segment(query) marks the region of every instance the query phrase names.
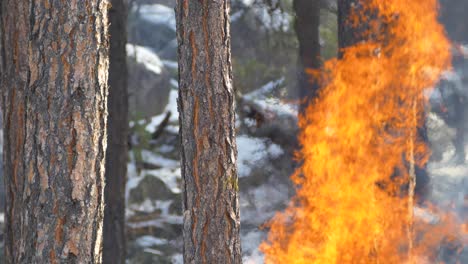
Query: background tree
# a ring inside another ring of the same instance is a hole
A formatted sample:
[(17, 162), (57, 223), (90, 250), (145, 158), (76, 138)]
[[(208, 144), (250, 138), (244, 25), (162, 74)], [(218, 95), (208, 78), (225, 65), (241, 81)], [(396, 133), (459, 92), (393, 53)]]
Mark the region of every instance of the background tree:
[(106, 140), (108, 49), (107, 14), (108, 2), (104, 0), (77, 1), (19, 0), (6, 0), (1, 2), (2, 51), (1, 72), (2, 100), (4, 127), (4, 173), (6, 185), (5, 240), (6, 263), (101, 263), (102, 253), (102, 229), (104, 209), (104, 163)]
[(296, 15), (295, 24), (294, 23), (295, 29), (299, 43), (299, 57), (300, 71), (298, 75), (299, 91), (300, 99), (309, 100), (315, 97), (317, 94), (319, 86), (317, 82), (313, 80), (306, 70), (317, 70), (321, 67), (320, 52), (320, 36), (319, 32), (320, 20), (320, 0), (294, 0), (293, 6)]
[(108, 146), (106, 155), (105, 174), (106, 183), (105, 190), (105, 202), (106, 204), (104, 218), (103, 262), (112, 264), (125, 263), (126, 248), (125, 235), (125, 189), (128, 157), (127, 153), (128, 131), (128, 105), (127, 82), (126, 52), (125, 48), (126, 42), (126, 20), (127, 16), (126, 7), (123, 0), (111, 0), (112, 7), (109, 10), (109, 28), (110, 38), (109, 61), (109, 86), (108, 107), (109, 111), (108, 122)]
[[(353, 26), (352, 19), (359, 19), (360, 8), (363, 8), (363, 3), (368, 0), (338, 0), (338, 33), (339, 55), (343, 57), (344, 49), (373, 37), (373, 34), (366, 31), (379, 30), (383, 30), (382, 34), (387, 37), (386, 25), (380, 21), (379, 27), (370, 29), (373, 26), (368, 23), (358, 23), (359, 26)], [(423, 202), (429, 191), (429, 183), (430, 179), (425, 166), (422, 167), (417, 165), (415, 167), (416, 185), (414, 190), (419, 202)], [(426, 120), (424, 124), (418, 128), (418, 135), (421, 140), (429, 144), (427, 133)], [(378, 15), (365, 11), (368, 16), (375, 16), (375, 19), (378, 19)], [(396, 170), (392, 178), (395, 178), (399, 174)], [(405, 185), (403, 189), (407, 189)], [(423, 118), (424, 121), (427, 118)], [(409, 164), (412, 161), (408, 161)]]
[(360, 8), (360, 2), (366, 0), (338, 0), (338, 37), (339, 55), (342, 56), (343, 54), (343, 49), (364, 40), (362, 33), (362, 29), (368, 27), (365, 25), (360, 25), (360, 27), (356, 27), (352, 25), (350, 18), (358, 11), (357, 8)]
[(177, 35), (179, 47), (179, 101), (182, 166), (182, 176), (184, 180), (183, 201), (184, 223), (183, 231), (184, 239), (184, 263), (241, 263), (241, 253), (239, 233), (240, 229), (236, 159), (237, 154), (235, 135), (234, 93), (232, 86), (232, 77), (230, 47), (229, 1), (198, 1), (178, 0), (176, 7)]

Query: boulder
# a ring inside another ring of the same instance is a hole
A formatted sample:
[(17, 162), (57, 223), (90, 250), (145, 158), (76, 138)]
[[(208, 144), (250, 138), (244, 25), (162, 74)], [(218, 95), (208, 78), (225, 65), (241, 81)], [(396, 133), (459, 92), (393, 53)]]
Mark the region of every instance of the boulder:
[(136, 188), (130, 190), (129, 199), (129, 203), (132, 204), (137, 203), (141, 203), (145, 201), (145, 199), (150, 199), (151, 201), (162, 200), (166, 201), (167, 200), (173, 200), (176, 196), (166, 185), (162, 180), (152, 175), (148, 174), (141, 181)]
[(149, 49), (144, 47), (138, 46), (131, 44), (127, 44), (128, 83), (129, 103), (129, 109), (131, 114), (140, 117), (151, 117), (162, 113), (167, 105), (171, 87), (170, 84), (170, 74), (164, 67), (161, 61), (157, 55)]
[(165, 5), (157, 4), (148, 4), (131, 7), (128, 18), (128, 42), (148, 47), (157, 52), (166, 47), (168, 43), (176, 38), (176, 26), (174, 9)]
[(178, 46), (177, 41), (174, 37), (174, 39), (168, 42), (163, 48), (158, 51), (158, 55), (164, 60), (177, 61), (177, 48)]

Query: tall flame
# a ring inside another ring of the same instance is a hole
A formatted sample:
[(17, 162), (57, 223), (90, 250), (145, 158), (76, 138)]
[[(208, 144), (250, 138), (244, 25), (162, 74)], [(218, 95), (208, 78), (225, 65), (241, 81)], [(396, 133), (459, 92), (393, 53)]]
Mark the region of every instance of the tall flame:
[[(429, 254), (426, 247), (442, 236), (437, 235), (448, 231), (445, 226), (431, 232), (421, 232), (422, 225), (414, 226), (412, 192), (415, 165), (424, 166), (428, 158), (428, 150), (421, 138), (418, 128), (423, 123), (426, 90), (436, 84), (441, 73), (450, 68), (450, 45), (441, 26), (437, 21), (438, 0), (367, 0), (361, 14), (355, 14), (353, 22), (365, 22), (371, 25), (367, 41), (346, 49), (342, 59), (325, 62), (324, 87), (318, 99), (308, 107), (299, 122), (301, 132), (299, 139), (302, 147), (298, 154), (302, 162), (301, 167), (292, 178), (298, 187), (296, 196), (284, 212), (276, 215), (272, 221), (268, 240), (261, 245), (267, 263), (318, 263), (322, 264), (345, 263), (412, 263), (420, 255)], [(371, 22), (365, 14), (373, 13)]]

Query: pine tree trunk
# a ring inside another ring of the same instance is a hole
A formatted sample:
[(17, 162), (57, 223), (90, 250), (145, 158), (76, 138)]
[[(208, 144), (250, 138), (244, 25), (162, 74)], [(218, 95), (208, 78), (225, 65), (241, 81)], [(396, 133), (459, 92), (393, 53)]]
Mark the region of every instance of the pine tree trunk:
[(1, 4), (2, 24), (1, 84), (4, 127), (4, 171), (6, 186), (6, 211), (5, 254), (7, 263), (101, 263), (102, 253), (102, 236), (104, 205), (104, 165), (106, 138), (108, 49), (107, 32), (107, 12), (108, 4), (106, 0), (73, 1), (29, 0), (3, 0)]
[(112, 7), (109, 10), (109, 28), (110, 38), (109, 61), (109, 88), (108, 107), (109, 111), (108, 124), (108, 145), (106, 157), (106, 168), (105, 177), (106, 181), (105, 194), (105, 200), (106, 204), (104, 218), (103, 263), (116, 264), (125, 263), (126, 242), (125, 241), (125, 190), (127, 166), (128, 119), (127, 71), (126, 62), (126, 7), (123, 0), (111, 0)]
[(349, 18), (352, 12), (353, 8), (357, 4), (358, 0), (338, 0), (338, 42), (340, 50), (340, 55), (342, 55), (342, 49), (350, 46), (356, 43), (357, 41), (355, 38), (355, 29), (349, 22)]
[[(366, 41), (366, 37), (364, 35), (365, 32), (370, 30), (370, 26), (368, 24), (362, 23), (357, 26), (353, 26), (349, 19), (354, 15), (361, 16), (363, 5), (367, 0), (338, 0), (338, 36), (339, 56), (341, 57), (343, 54), (343, 49), (354, 45), (362, 41)], [(367, 14), (368, 16), (372, 16), (374, 14)]]
[(299, 81), (299, 94), (302, 100), (307, 100), (302, 104), (302, 108), (307, 105), (307, 102), (317, 96), (319, 85), (306, 71), (309, 70), (317, 70), (321, 67), (319, 33), (320, 17), (320, 0), (294, 0), (293, 6), (296, 14), (295, 29), (299, 43), (299, 60), (300, 64)]
[(241, 251), (239, 234), (240, 228), (238, 193), (238, 183), (236, 165), (235, 120), (230, 48), (229, 0), (216, 1), (206, 0), (201, 1), (179, 0), (176, 5), (177, 33), (179, 48), (179, 101), (182, 166), (182, 174), (184, 181), (183, 203), (184, 217), (183, 233), (184, 237), (184, 263), (241, 263)]

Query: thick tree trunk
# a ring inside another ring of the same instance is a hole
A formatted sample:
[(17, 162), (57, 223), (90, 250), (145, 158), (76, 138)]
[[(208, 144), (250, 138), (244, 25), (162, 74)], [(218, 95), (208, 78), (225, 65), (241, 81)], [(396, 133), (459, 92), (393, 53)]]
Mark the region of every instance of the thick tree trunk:
[[(340, 52), (339, 53), (340, 57), (343, 56), (343, 52), (345, 48), (355, 45), (360, 42), (364, 42), (373, 36), (372, 33), (366, 35), (366, 31), (370, 31), (370, 27), (369, 23), (360, 23), (357, 27), (352, 25), (350, 22), (351, 17), (356, 14), (362, 16), (361, 12), (366, 0), (338, 0), (338, 35)], [(419, 166), (414, 167), (416, 179), (415, 193), (418, 202), (423, 202), (429, 191), (430, 179), (428, 175), (426, 166), (421, 167)], [(427, 136), (427, 128), (425, 122), (417, 131), (419, 139), (429, 145), (429, 140)], [(379, 30), (383, 31), (374, 33), (376, 34), (384, 33), (391, 37), (386, 30), (385, 24), (381, 23)], [(375, 19), (379, 19), (377, 14), (366, 14), (369, 16), (375, 16)], [(399, 174), (396, 170), (394, 175), (392, 177)], [(415, 161), (405, 161), (409, 164)], [(402, 187), (402, 189), (406, 189), (406, 187)], [(425, 120), (425, 117), (420, 119)]]
[(299, 92), (300, 98), (304, 100), (302, 107), (306, 106), (308, 101), (316, 97), (318, 92), (319, 86), (318, 82), (312, 78), (312, 76), (305, 71), (310, 70), (319, 70), (321, 65), (320, 52), (319, 30), (320, 22), (320, 0), (294, 0), (293, 6), (296, 14), (295, 29), (299, 43), (299, 66), (300, 70), (299, 75)]
[(350, 17), (357, 7), (359, 0), (338, 0), (338, 41), (340, 52), (339, 50), (340, 57), (342, 54), (342, 49), (353, 45), (357, 43), (359, 39), (356, 32), (357, 28), (352, 26), (349, 20)]
[(103, 263), (116, 264), (125, 263), (126, 248), (125, 237), (125, 190), (127, 166), (128, 116), (127, 78), (126, 55), (126, 7), (123, 0), (111, 0), (112, 6), (109, 11), (109, 27), (110, 39), (109, 62), (109, 88), (108, 107), (109, 111), (108, 124), (108, 145), (106, 157), (106, 168), (105, 177), (106, 181), (105, 194), (105, 200), (106, 204), (104, 218)]
[(6, 214), (5, 251), (7, 263), (101, 263), (104, 204), (104, 165), (106, 138), (108, 49), (107, 14), (108, 4), (106, 0), (73, 1), (29, 0), (5, 0), (1, 2), (2, 24), (2, 76), (1, 80), (4, 129), (4, 171), (6, 186)]
[[(338, 37), (339, 57), (343, 56), (343, 49), (368, 40), (374, 36), (371, 32), (377, 28), (372, 29), (369, 23), (367, 18), (362, 17), (364, 12), (368, 17), (373, 17), (377, 18), (376, 14), (369, 11), (363, 11), (365, 5), (367, 0), (338, 0)], [(352, 25), (356, 20), (359, 21), (358, 25)], [(384, 25), (378, 30), (385, 30)]]
[(198, 1), (178, 0), (176, 6), (177, 34), (179, 46), (179, 101), (182, 166), (182, 174), (184, 181), (183, 208), (184, 212), (184, 263), (241, 263), (241, 253), (239, 233), (240, 228), (236, 158), (234, 96), (231, 71), (229, 4), (228, 0), (213, 1), (209, 0)]

